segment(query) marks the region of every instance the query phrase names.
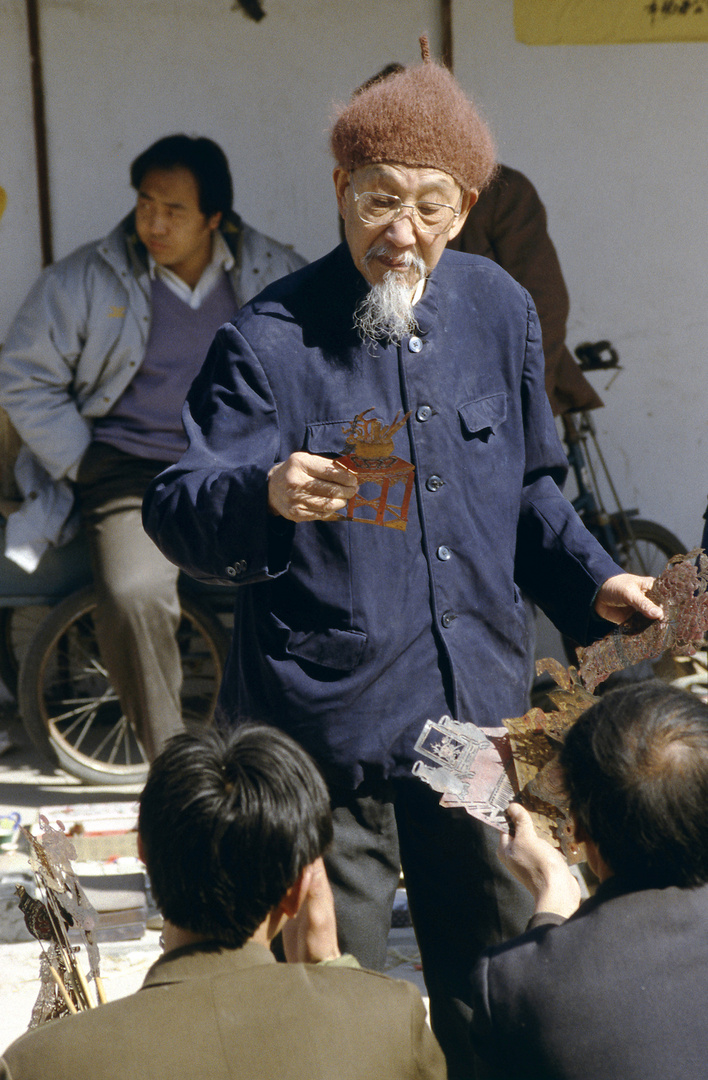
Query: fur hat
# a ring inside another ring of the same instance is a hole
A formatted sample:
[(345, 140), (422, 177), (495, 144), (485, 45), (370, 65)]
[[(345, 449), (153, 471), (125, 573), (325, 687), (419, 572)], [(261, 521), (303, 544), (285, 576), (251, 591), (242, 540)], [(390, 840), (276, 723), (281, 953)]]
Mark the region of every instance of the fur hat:
[(465, 191), (482, 189), (494, 173), (496, 147), (489, 129), (450, 72), (430, 59), (427, 37), (420, 38), (423, 63), (374, 82), (356, 94), (340, 113), (333, 127), (330, 139), (331, 149), (338, 164), (350, 172), (365, 165), (383, 162), (438, 169), (452, 176)]

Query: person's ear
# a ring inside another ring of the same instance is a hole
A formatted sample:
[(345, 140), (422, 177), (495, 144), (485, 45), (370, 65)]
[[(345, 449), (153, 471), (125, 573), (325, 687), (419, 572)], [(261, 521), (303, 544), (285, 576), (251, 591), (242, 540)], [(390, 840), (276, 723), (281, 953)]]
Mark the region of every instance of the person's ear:
[(578, 819), (575, 813), (571, 811), (570, 816), (573, 828), (574, 839), (577, 844), (586, 843), (591, 840), (587, 832)]
[(347, 192), (351, 183), (350, 173), (339, 165), (333, 170), (333, 176), (339, 212), (342, 218), (346, 218), (347, 206)]
[(221, 211), (217, 211), (207, 219), (207, 226), (211, 231), (215, 231), (221, 223), (222, 219), (222, 215)]
[(575, 843), (585, 843), (588, 865), (598, 879), (602, 882), (613, 875), (614, 871), (605, 861), (596, 843), (590, 836), (575, 814), (571, 811), (571, 819), (573, 824)]
[(309, 891), (313, 870), (312, 864), (304, 868), (296, 880), (287, 891), (278, 906), (281, 913), (289, 918), (294, 918), (299, 911)]
[(480, 194), (476, 189), (472, 189), (463, 193), (460, 213), (449, 232), (449, 239), (456, 237), (462, 229), (470, 211), (477, 201)]

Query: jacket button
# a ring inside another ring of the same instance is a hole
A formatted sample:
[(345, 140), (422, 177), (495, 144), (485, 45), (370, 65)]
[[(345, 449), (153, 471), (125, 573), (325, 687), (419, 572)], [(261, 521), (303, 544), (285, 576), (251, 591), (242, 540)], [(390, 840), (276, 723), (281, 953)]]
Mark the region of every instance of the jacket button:
[(429, 492), (437, 492), (444, 484), (442, 478), (437, 475), (431, 475), (426, 482), (426, 487)]
[(437, 549), (436, 554), (439, 560), (444, 561), (449, 561), (452, 557), (452, 553), (448, 546), (440, 545)]
[(449, 628), (457, 617), (455, 613), (451, 611), (447, 611), (442, 615), (441, 620), (442, 626), (445, 628)]
[(428, 405), (423, 405), (418, 408), (416, 412), (416, 417), (418, 421), (423, 422), (427, 421), (432, 417), (433, 413), (432, 408)]
[(237, 575), (237, 571), (235, 567), (233, 566), (227, 566), (226, 569), (227, 576), (234, 577)]
[(409, 340), (408, 347), (409, 351), (413, 353), (418, 353), (422, 350), (423, 344), (422, 340), (416, 336), (412, 336)]

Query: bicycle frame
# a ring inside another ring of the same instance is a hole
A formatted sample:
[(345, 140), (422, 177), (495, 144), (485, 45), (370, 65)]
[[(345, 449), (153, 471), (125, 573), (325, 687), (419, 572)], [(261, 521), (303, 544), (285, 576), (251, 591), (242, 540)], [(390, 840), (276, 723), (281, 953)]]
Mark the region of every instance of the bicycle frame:
[[(625, 509), (622, 505), (597, 438), (595, 426), (588, 412), (581, 412), (578, 420), (571, 414), (564, 414), (562, 418), (567, 448), (567, 459), (575, 477), (578, 493), (572, 501), (573, 506), (586, 525), (597, 537), (611, 556), (617, 561), (616, 531), (613, 523), (618, 520), (622, 523), (624, 535), (632, 536), (630, 518), (638, 515), (638, 508)], [(610, 490), (617, 509), (610, 514), (602, 500), (593, 459), (587, 452), (588, 437), (592, 439), (594, 453), (602, 468), (606, 482)]]
[[(588, 411), (581, 411), (577, 417), (567, 413), (562, 416), (568, 460), (576, 481), (578, 493), (571, 502), (586, 526), (602, 544), (618, 565), (626, 565), (628, 551), (632, 555), (636, 571), (651, 577), (640, 542), (650, 543), (666, 552), (667, 546), (685, 550), (679, 540), (661, 526), (638, 518), (638, 508), (624, 509), (598, 441), (595, 425)], [(607, 390), (621, 369), (618, 353), (607, 340), (594, 343), (586, 342), (576, 347), (575, 351), (582, 371), (612, 371)], [(608, 511), (602, 499), (595, 461), (602, 470), (605, 483), (611, 494), (616, 510)], [(630, 521), (631, 517), (636, 519), (637, 532)], [(588, 450), (588, 440), (592, 441), (592, 454)], [(647, 530), (651, 530), (652, 536), (647, 536)]]

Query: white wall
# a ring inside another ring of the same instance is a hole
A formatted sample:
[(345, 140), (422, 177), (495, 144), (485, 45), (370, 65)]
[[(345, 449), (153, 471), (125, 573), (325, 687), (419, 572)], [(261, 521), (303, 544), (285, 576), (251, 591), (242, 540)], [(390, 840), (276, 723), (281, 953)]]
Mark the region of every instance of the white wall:
[(568, 345), (608, 337), (618, 350), (624, 369), (605, 394), (606, 378), (598, 373), (590, 376), (607, 405), (594, 415), (622, 499), (673, 530), (689, 545), (699, 543), (708, 487), (707, 447), (708, 225), (704, 195), (708, 173), (708, 43), (595, 46), (528, 47), (513, 40), (513, 0), (455, 0), (455, 72), (467, 91), (475, 96), (498, 135), (501, 159), (529, 174), (547, 206), (551, 234), (558, 249), (572, 299)]
[[(327, 134), (334, 101), (346, 101), (353, 88), (394, 58), (406, 63), (420, 59), (416, 36), (427, 28), (434, 52), (440, 47), (438, 0), (355, 0), (263, 0), (267, 16), (258, 24), (232, 8), (232, 0), (39, 0), (49, 142), (55, 259), (110, 228), (133, 204), (127, 171), (132, 158), (158, 137), (177, 130), (213, 137), (226, 149), (234, 175), (236, 208), (250, 224), (288, 243), (313, 259), (338, 241)], [(0, 341), (13, 312), (39, 268), (30, 91), (24, 1), (0, 2), (0, 184), (8, 191), (8, 207), (0, 226)]]
[[(607, 407), (596, 416), (622, 498), (676, 531), (689, 545), (698, 541), (706, 498), (704, 341), (706, 330), (708, 223), (701, 199), (708, 160), (707, 44), (529, 47), (513, 41), (513, 0), (453, 0), (456, 71), (465, 88), (477, 97), (498, 135), (503, 160), (529, 173), (546, 204), (573, 301), (568, 344), (609, 337), (626, 367), (606, 395)], [(332, 103), (390, 60), (416, 61), (418, 32), (428, 29), (434, 53), (440, 44), (438, 0), (263, 0), (268, 16), (258, 24), (231, 10), (232, 0), (40, 0), (56, 257), (110, 228), (133, 204), (126, 173), (131, 159), (154, 139), (175, 129), (212, 136), (223, 145), (233, 166), (237, 209), (251, 223), (315, 258), (335, 242), (337, 235), (326, 134)], [(0, 0), (0, 184), (8, 191), (8, 206), (0, 225), (0, 337), (40, 266), (26, 34), (23, 0)], [(604, 379), (596, 374), (592, 379), (602, 394)]]

